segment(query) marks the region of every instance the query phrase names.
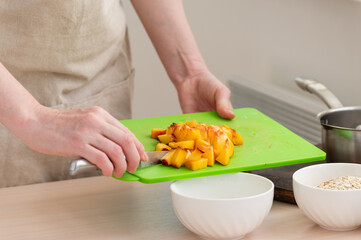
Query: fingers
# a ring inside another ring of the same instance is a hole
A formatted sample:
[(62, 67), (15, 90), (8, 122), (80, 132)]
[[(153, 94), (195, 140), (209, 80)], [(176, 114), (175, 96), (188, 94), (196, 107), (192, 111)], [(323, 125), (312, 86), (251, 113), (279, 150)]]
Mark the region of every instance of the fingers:
[(118, 128), (115, 132), (113, 128), (113, 133), (106, 132), (107, 136), (100, 134), (89, 143), (89, 147), (87, 147), (86, 152), (83, 156), (85, 158), (89, 161), (98, 166), (102, 171), (104, 176), (111, 176), (113, 173), (115, 177), (120, 178), (124, 173), (127, 169), (131, 173), (135, 172), (139, 163), (140, 157), (136, 147), (131, 136), (126, 134), (122, 134)]
[(220, 117), (227, 119), (232, 119), (236, 116), (235, 115), (232, 111), (233, 108), (231, 103), (230, 98), (231, 94), (229, 89), (225, 87), (221, 87), (223, 88), (218, 88), (215, 93), (216, 110)]
[(135, 145), (141, 160), (143, 161), (147, 161), (148, 159), (148, 157), (145, 151), (144, 147), (131, 131), (122, 124), (108, 113), (107, 114), (106, 118), (108, 122), (108, 123), (119, 129), (123, 131), (125, 131), (126, 134), (130, 135)]
[(147, 156), (143, 146), (135, 136), (123, 125), (103, 109), (98, 107), (93, 107), (88, 109), (90, 116), (81, 128), (84, 136), (84, 133), (87, 137), (87, 144), (92, 147), (84, 149), (86, 153), (81, 155), (98, 166), (103, 172), (104, 176), (111, 176), (112, 172), (117, 177), (121, 177), (127, 169), (130, 173), (136, 172), (140, 159), (147, 161)]
[[(108, 155), (111, 159), (113, 163), (117, 158), (116, 154), (119, 154), (118, 150), (116, 146), (120, 147), (123, 151), (122, 154), (125, 155), (126, 161), (126, 169), (132, 173), (136, 171), (138, 165), (140, 160), (140, 156), (133, 137), (130, 133), (124, 129), (117, 128), (112, 125), (108, 124), (104, 130), (103, 135), (108, 141), (103, 140), (102, 145), (106, 143), (106, 148), (105, 151), (110, 154)], [(111, 155), (112, 154), (114, 155), (114, 160)]]
[[(127, 168), (129, 172), (133, 172), (137, 169), (135, 165), (135, 170), (133, 165), (137, 163), (130, 164), (129, 165), (125, 156), (129, 157), (123, 152), (123, 148), (119, 146), (119, 145), (108, 139), (103, 136), (100, 135), (99, 138), (94, 145), (97, 145), (97, 149), (103, 152), (107, 156), (108, 160), (112, 164), (113, 168), (113, 172), (114, 176), (119, 178), (123, 175)], [(137, 161), (135, 162), (139, 162), (139, 157)]]
[(135, 144), (137, 150), (140, 157), (140, 160), (143, 161), (148, 161), (148, 156), (145, 151), (144, 147), (140, 142), (135, 136), (134, 134), (127, 129), (128, 130), (128, 134), (130, 135), (133, 140), (133, 141)]
[(94, 164), (100, 169), (101, 169), (104, 176), (112, 176), (114, 168), (114, 167), (111, 161), (109, 161), (109, 159), (107, 155), (102, 151), (101, 151), (94, 147), (90, 145), (87, 145), (83, 154), (82, 153), (82, 157), (83, 157), (89, 161)]

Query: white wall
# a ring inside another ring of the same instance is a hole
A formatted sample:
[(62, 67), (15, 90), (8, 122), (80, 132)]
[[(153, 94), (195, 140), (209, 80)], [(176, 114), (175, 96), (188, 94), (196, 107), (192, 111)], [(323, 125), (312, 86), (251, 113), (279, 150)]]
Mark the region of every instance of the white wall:
[[(302, 92), (294, 84), (294, 77), (300, 75), (315, 78), (322, 82), (332, 90), (341, 100), (346, 105), (361, 105), (361, 2), (349, 0), (210, 0), (184, 0), (187, 16), (201, 51), (209, 67), (220, 80), (225, 81), (230, 75), (237, 74), (253, 81), (261, 81), (289, 89), (297, 94), (313, 97)], [(175, 91), (167, 77), (156, 54), (129, 1), (124, 0), (133, 52), (133, 61), (136, 68), (136, 78), (133, 114), (135, 118), (177, 114), (181, 113)]]

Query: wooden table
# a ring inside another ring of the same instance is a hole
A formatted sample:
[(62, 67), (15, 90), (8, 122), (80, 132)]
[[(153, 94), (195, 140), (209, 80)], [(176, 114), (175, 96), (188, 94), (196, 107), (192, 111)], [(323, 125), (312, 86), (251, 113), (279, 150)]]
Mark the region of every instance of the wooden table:
[[(139, 239), (143, 240), (152, 239), (160, 240), (165, 239), (201, 239), (187, 230), (178, 220), (173, 211), (170, 196), (169, 183), (147, 184), (136, 182), (125, 182), (103, 177), (88, 178), (0, 189), (0, 239), (10, 240), (15, 239), (35, 239), (39, 240), (64, 239), (88, 240), (93, 239)], [(296, 205), (288, 204), (275, 201), (270, 213), (260, 227), (245, 237), (246, 240), (257, 239), (265, 240), (272, 239), (285, 239), (289, 240), (296, 239), (316, 239), (320, 240), (327, 239), (361, 239), (361, 228), (347, 232), (338, 232), (328, 231), (320, 228), (303, 215)]]

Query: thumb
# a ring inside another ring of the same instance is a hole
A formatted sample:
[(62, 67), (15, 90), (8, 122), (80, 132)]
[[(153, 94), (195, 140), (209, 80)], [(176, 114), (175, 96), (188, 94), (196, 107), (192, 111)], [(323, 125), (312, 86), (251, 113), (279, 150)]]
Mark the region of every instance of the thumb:
[(215, 96), (216, 110), (219, 116), (226, 119), (232, 119), (236, 116), (235, 115), (232, 111), (233, 108), (230, 99), (231, 93), (229, 89), (225, 87), (217, 89)]

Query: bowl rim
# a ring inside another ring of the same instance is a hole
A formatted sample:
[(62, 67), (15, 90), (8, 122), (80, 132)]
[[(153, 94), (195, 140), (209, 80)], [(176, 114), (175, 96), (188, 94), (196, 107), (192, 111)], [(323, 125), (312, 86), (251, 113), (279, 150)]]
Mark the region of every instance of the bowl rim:
[(361, 192), (361, 189), (349, 190), (337, 190), (320, 188), (316, 186), (312, 186), (310, 185), (304, 184), (297, 180), (296, 178), (298, 174), (306, 169), (311, 168), (316, 168), (321, 166), (338, 165), (352, 165), (356, 166), (361, 167), (361, 164), (355, 163), (337, 162), (333, 163), (324, 163), (316, 164), (308, 166), (301, 168), (294, 172), (294, 173), (292, 176), (293, 184), (296, 183), (304, 187), (311, 189), (315, 189), (321, 191), (339, 193), (344, 193), (357, 192)]
[[(213, 198), (195, 197), (189, 196), (178, 192), (174, 189), (177, 182), (184, 180), (188, 180), (189, 179), (185, 179), (174, 181), (170, 186), (171, 193), (180, 196), (184, 198), (196, 200), (209, 201), (236, 201), (250, 199), (264, 196), (274, 191), (274, 184), (272, 181), (265, 177), (256, 174), (250, 173), (239, 172), (235, 173), (227, 173), (230, 174), (234, 174), (251, 175), (251, 176), (259, 178), (271, 184), (269, 189), (268, 190), (261, 193), (250, 196), (245, 197), (227, 198)], [(216, 174), (218, 175), (207, 176), (205, 177), (219, 176), (224, 175), (226, 174)]]

